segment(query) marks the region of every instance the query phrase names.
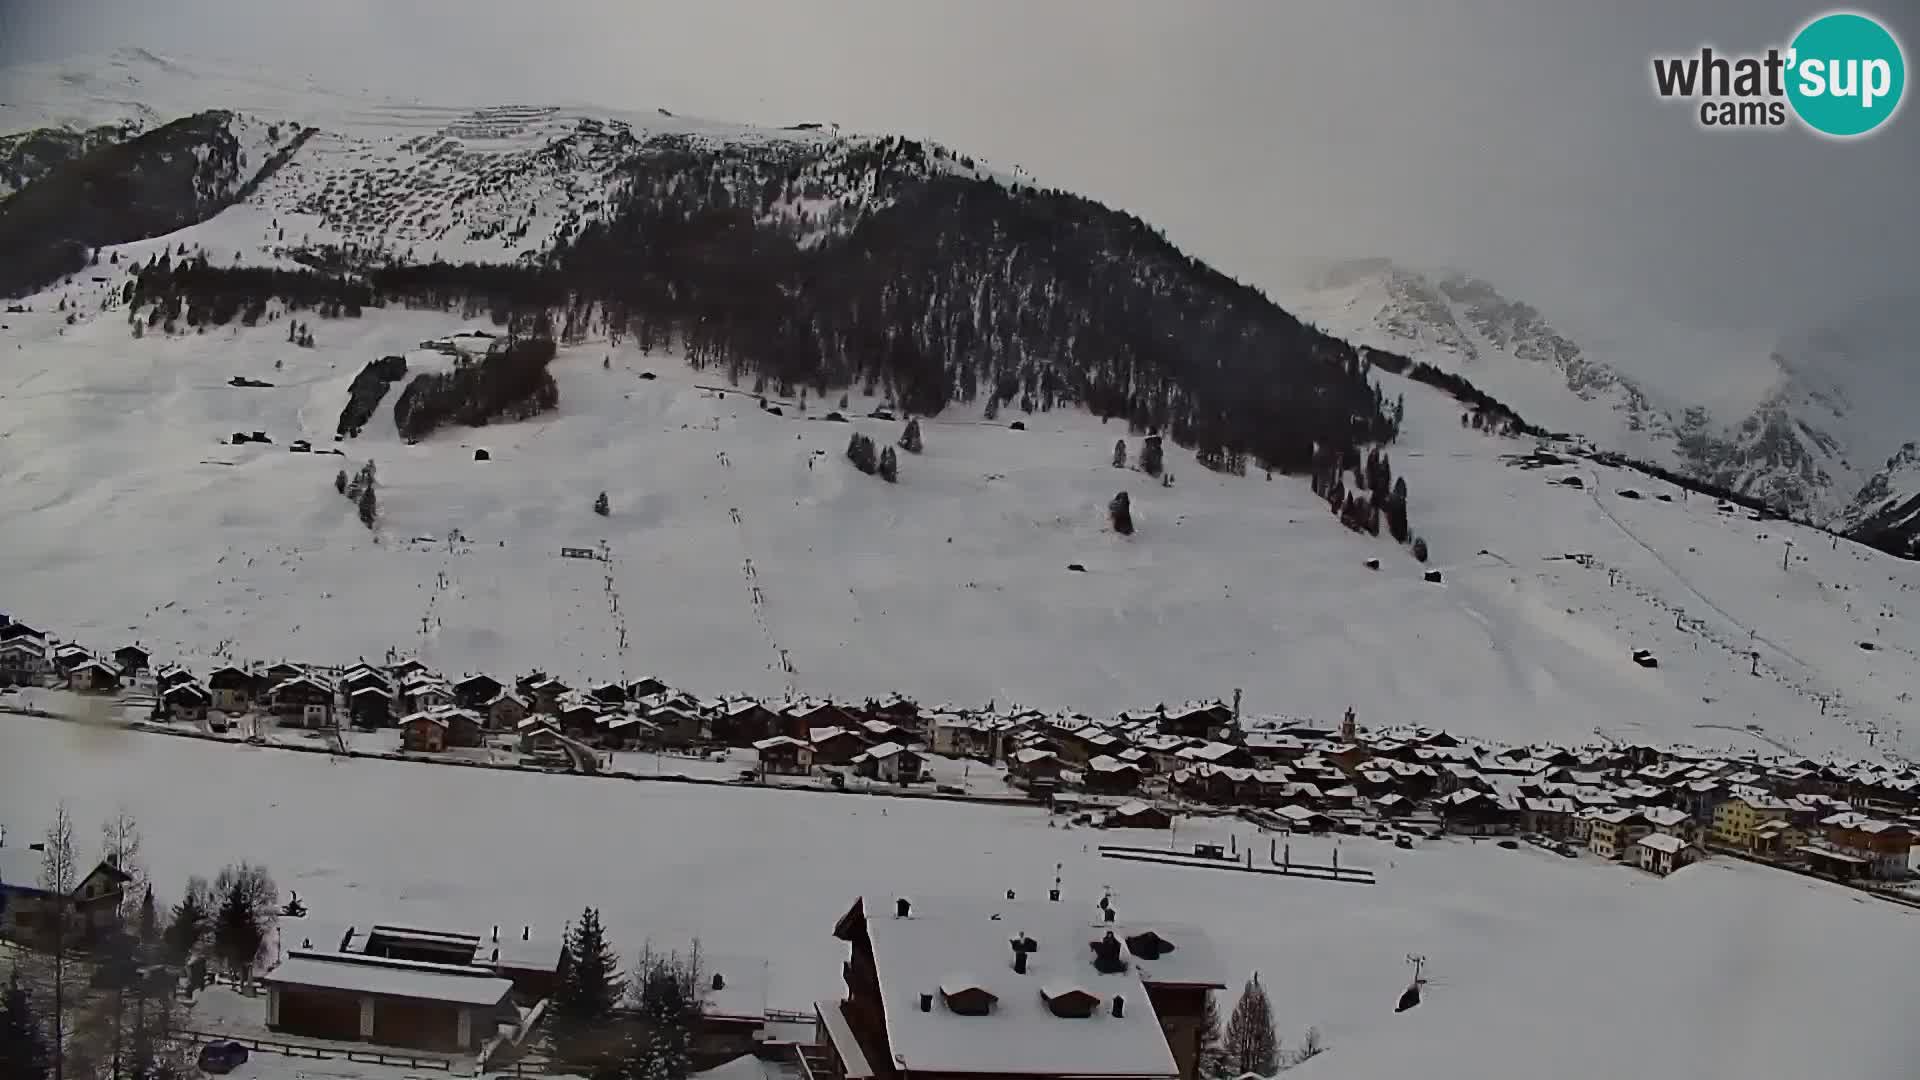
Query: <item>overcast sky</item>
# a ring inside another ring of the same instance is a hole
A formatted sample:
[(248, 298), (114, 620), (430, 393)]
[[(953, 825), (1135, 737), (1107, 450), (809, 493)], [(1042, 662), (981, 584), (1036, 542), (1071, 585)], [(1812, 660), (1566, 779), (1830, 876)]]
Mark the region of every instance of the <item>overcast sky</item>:
[[(1797, 131), (1715, 136), (1698, 131), (1686, 106), (1657, 103), (1650, 90), (1649, 55), (1713, 44), (1732, 50), (1779, 44), (1820, 7), (1783, 0), (1190, 0), (883, 0), (838, 2), (577, 0), (0, 0), (0, 61), (45, 60), (132, 45), (185, 56), (238, 56), (338, 86), (451, 103), (588, 101), (759, 122), (815, 120), (930, 137), (1140, 213), (1195, 253), (1250, 281), (1276, 283), (1301, 256), (1387, 254), (1419, 264), (1463, 265), (1549, 310), (1578, 302), (1588, 311), (1636, 311), (1697, 326), (1748, 330), (1813, 318), (1862, 295), (1920, 291), (1913, 259), (1920, 233), (1920, 115), (1912, 106), (1872, 139), (1839, 145)], [(1912, 57), (1920, 40), (1920, 2), (1884, 0), (1868, 10), (1893, 24)]]

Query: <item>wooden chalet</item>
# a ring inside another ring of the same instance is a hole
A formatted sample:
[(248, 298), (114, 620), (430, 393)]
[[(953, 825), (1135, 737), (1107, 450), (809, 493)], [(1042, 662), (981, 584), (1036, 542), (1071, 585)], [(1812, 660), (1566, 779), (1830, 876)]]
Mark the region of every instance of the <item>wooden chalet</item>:
[[(66, 927), (87, 939), (118, 928), (123, 891), (132, 878), (108, 861), (100, 861), (78, 878), (72, 890), (63, 895), (41, 887), (44, 846), (38, 843), (22, 846), (0, 843), (0, 909), (11, 932), (29, 935), (56, 927), (55, 914), (64, 914)], [(83, 861), (75, 869), (87, 866)]]
[(835, 925), (835, 936), (849, 944), (844, 998), (815, 1004), (817, 1027), (829, 1064), (845, 1080), (907, 1080), (911, 1077), (976, 1078), (1022, 1077), (1087, 1080), (1196, 1080), (1208, 994), (1223, 987), (1219, 962), (1205, 935), (1192, 927), (1118, 922), (1113, 911), (1040, 901), (944, 904), (922, 911), (905, 899), (878, 903), (862, 899)]
[(661, 679), (650, 675), (628, 683), (626, 687), (626, 700), (635, 701), (670, 692), (671, 687)]
[(866, 750), (866, 742), (858, 735), (848, 729), (829, 727), (810, 730), (809, 740), (814, 752), (814, 760), (817, 765), (848, 765), (857, 756)]
[(393, 698), (391, 693), (385, 686), (363, 685), (347, 691), (348, 710), (351, 723), (366, 728), (384, 728), (392, 723)]
[(483, 706), (488, 730), (507, 731), (515, 730), (520, 722), (531, 714), (530, 704), (514, 690), (504, 689)]
[(713, 741), (732, 746), (754, 746), (777, 733), (778, 716), (759, 701), (750, 699), (727, 701), (713, 712), (708, 723), (708, 736)]
[(121, 686), (121, 673), (117, 667), (96, 658), (90, 658), (68, 668), (66, 672), (67, 686), (73, 690), (91, 693), (105, 693), (117, 691)]
[(470, 964), (439, 964), (344, 952), (290, 950), (259, 981), (268, 989), (267, 1026), (272, 1031), (310, 1038), (364, 1042), (420, 1050), (473, 1053), (494, 1037), (501, 1021), (512, 1019), (512, 981)]
[(491, 702), (506, 688), (497, 680), (485, 674), (476, 674), (465, 677), (452, 685), (453, 703), (463, 708), (474, 709), (483, 709)]
[(212, 705), (212, 694), (197, 683), (190, 681), (173, 684), (161, 692), (160, 701), (166, 713), (173, 721), (198, 722), (205, 720)]
[(134, 643), (117, 648), (112, 654), (114, 662), (122, 672), (130, 675), (145, 671), (150, 667), (151, 653)]
[(308, 728), (325, 728), (333, 725), (335, 694), (333, 688), (314, 676), (303, 674), (285, 679), (269, 691), (269, 709), (282, 723)]
[(922, 777), (924, 758), (897, 742), (884, 742), (873, 746), (854, 757), (851, 762), (858, 774), (887, 783), (906, 785), (918, 782)]
[(213, 695), (215, 709), (227, 713), (238, 714), (250, 711), (255, 703), (255, 698), (259, 690), (259, 679), (252, 673), (231, 665), (227, 665), (215, 670), (209, 675), (206, 685)]
[(764, 775), (807, 775), (811, 772), (814, 760), (814, 751), (811, 745), (788, 736), (778, 735), (759, 740), (753, 745), (758, 755), (758, 769)]
[(399, 723), (402, 747), (405, 751), (435, 753), (445, 750), (448, 744), (448, 721), (445, 716), (431, 712), (418, 712), (403, 717)]

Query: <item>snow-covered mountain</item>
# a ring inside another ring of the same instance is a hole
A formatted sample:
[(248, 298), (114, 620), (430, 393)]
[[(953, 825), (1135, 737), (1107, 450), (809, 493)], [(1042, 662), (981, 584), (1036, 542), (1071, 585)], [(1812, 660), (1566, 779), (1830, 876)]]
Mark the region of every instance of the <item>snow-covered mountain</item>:
[(1332, 332), (1457, 372), (1543, 428), (1581, 435), (1593, 443), (1765, 501), (1797, 517), (1842, 530), (1854, 530), (1889, 504), (1920, 492), (1907, 477), (1912, 462), (1891, 460), (1916, 433), (1914, 417), (1920, 414), (1920, 382), (1913, 378), (1919, 305), (1910, 297), (1872, 299), (1813, 325), (1782, 332), (1771, 349), (1754, 355), (1741, 379), (1747, 391), (1706, 404), (1687, 400), (1624, 372), (1619, 343), (1601, 357), (1531, 305), (1511, 299), (1490, 283), (1458, 271), (1422, 272), (1382, 258), (1337, 263), (1285, 298), (1290, 307)]

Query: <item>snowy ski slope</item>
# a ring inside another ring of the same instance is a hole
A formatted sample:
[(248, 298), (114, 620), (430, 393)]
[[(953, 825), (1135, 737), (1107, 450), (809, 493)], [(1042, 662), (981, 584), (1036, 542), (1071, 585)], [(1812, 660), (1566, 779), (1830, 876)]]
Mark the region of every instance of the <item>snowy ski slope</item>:
[[(1909, 746), (1902, 724), (1914, 688), (1913, 567), (1808, 531), (1725, 512), (1640, 477), (1590, 465), (1524, 470), (1502, 460), (1531, 446), (1462, 429), (1452, 401), (1406, 382), (1408, 429), (1392, 457), (1445, 581), (1431, 585), (1401, 547), (1344, 531), (1298, 478), (1212, 475), (1175, 450), (1173, 488), (1109, 466), (1118, 428), (1071, 410), (1025, 416), (1026, 432), (956, 412), (926, 423), (926, 454), (904, 455), (899, 485), (858, 474), (842, 458), (850, 427), (891, 443), (901, 424), (864, 418), (877, 402), (853, 397), (851, 426), (822, 420), (831, 400), (776, 416), (673, 357), (590, 343), (560, 351), (560, 410), (530, 422), (444, 431), (408, 447), (392, 427), (392, 394), (346, 458), (287, 452), (294, 438), (328, 449), (349, 381), (369, 358), (403, 351), (414, 368), (446, 361), (418, 344), (469, 326), (443, 314), (384, 310), (314, 325), (316, 348), (288, 345), (283, 322), (133, 340), (105, 282), (68, 291), (85, 315), (66, 326), (50, 293), (0, 331), (0, 573), (8, 612), (105, 648), (135, 637), (164, 655), (344, 662), (397, 649), (447, 670), (515, 674), (538, 665), (566, 678), (657, 673), (699, 692), (882, 694), (1105, 712), (1245, 688), (1248, 711), (1334, 717), (1351, 704), (1368, 724), (1418, 720), (1504, 741), (1626, 739), (1854, 755)], [(378, 463), (381, 524), (370, 535), (331, 482), (369, 457)], [(1132, 493), (1137, 536), (1111, 534), (1103, 507), (1117, 489)], [(604, 547), (608, 562), (559, 558), (560, 547)], [(222, 446), (229, 432), (258, 430), (274, 445)], [(276, 383), (270, 390), (229, 387), (235, 374)], [(1657, 671), (1631, 663), (1634, 647), (1660, 655)], [(589, 506), (604, 489), (614, 511), (603, 520)]]

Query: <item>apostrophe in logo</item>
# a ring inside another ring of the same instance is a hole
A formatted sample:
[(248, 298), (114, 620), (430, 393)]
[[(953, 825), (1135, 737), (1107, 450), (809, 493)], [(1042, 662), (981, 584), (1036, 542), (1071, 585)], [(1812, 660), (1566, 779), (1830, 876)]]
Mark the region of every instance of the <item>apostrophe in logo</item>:
[(1893, 116), (1902, 100), (1905, 80), (1904, 59), (1899, 43), (1883, 25), (1868, 16), (1847, 12), (1823, 15), (1803, 27), (1791, 42), (1788, 54), (1788, 99), (1801, 121), (1823, 135), (1844, 138), (1862, 135), (1877, 129)]
[(1886, 25), (1865, 14), (1836, 10), (1805, 23), (1789, 44), (1747, 54), (1721, 52), (1709, 44), (1694, 54), (1653, 57), (1653, 86), (1658, 97), (1694, 101), (1698, 125), (1712, 130), (1786, 128), (1795, 117), (1808, 129), (1823, 136), (1842, 139), (1862, 136), (1884, 127), (1898, 111), (1906, 88), (1904, 55), (1898, 41)]

